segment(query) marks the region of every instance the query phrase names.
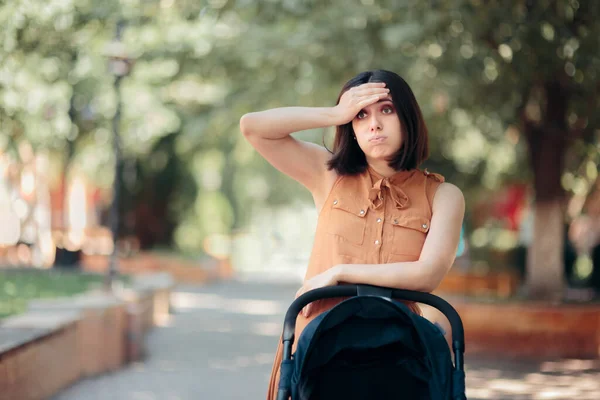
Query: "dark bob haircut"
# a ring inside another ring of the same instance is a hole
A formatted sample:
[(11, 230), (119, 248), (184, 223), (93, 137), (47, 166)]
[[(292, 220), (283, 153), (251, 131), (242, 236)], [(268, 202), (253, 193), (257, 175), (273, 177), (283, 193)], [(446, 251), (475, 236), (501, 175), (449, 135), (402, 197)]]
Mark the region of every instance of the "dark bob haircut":
[[(351, 88), (368, 82), (385, 82), (390, 91), (391, 97), (402, 127), (402, 146), (396, 153), (389, 158), (389, 166), (397, 171), (415, 169), (429, 157), (428, 132), (420, 108), (412, 91), (406, 81), (394, 72), (383, 70), (373, 70), (360, 73), (345, 84), (338, 97), (336, 104), (339, 104), (340, 99), (345, 92)], [(337, 126), (333, 146), (332, 157), (328, 163), (329, 170), (334, 169), (339, 175), (352, 175), (364, 172), (367, 167), (367, 161), (364, 153), (354, 138), (352, 122), (343, 125)]]

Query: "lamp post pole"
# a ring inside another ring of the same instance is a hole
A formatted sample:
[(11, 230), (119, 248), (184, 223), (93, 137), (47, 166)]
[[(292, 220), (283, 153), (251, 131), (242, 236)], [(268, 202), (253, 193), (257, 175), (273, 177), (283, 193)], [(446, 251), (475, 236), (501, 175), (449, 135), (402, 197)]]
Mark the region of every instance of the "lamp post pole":
[(110, 223), (113, 245), (113, 249), (109, 261), (109, 267), (107, 272), (105, 285), (107, 290), (111, 291), (113, 287), (114, 281), (118, 273), (118, 250), (117, 246), (120, 221), (120, 206), (121, 186), (122, 152), (121, 146), (120, 133), (121, 113), (122, 107), (121, 84), (123, 78), (129, 74), (131, 67), (131, 61), (128, 57), (121, 39), (124, 27), (124, 23), (120, 21), (117, 24), (115, 38), (111, 44), (108, 52), (109, 64), (109, 70), (114, 76), (114, 81), (113, 86), (116, 98), (116, 109), (112, 121), (112, 147), (114, 159), (114, 169), (113, 196), (110, 211)]

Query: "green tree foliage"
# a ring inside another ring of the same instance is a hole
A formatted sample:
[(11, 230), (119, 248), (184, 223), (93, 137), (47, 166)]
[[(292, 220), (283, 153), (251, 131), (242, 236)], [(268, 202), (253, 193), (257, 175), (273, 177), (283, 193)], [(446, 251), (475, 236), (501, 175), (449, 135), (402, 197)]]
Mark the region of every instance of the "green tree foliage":
[[(600, 27), (597, 2), (568, 0), (507, 2), (474, 0), (400, 1), (349, 0), (343, 3), (312, 0), (205, 0), (111, 0), (104, 2), (22, 0), (0, 4), (0, 21), (2, 25), (0, 119), (8, 144), (25, 138), (62, 156), (67, 164), (84, 171), (103, 187), (111, 184), (110, 122), (117, 104), (104, 52), (113, 37), (117, 20), (125, 23), (123, 41), (136, 60), (132, 73), (122, 83), (123, 111), (121, 134), (129, 179), (123, 179), (133, 205), (146, 204), (149, 215), (159, 215), (167, 224), (147, 243), (168, 242), (172, 236), (184, 249), (197, 250), (208, 233), (221, 233), (244, 226), (254, 204), (281, 204), (297, 198), (310, 199), (302, 188), (267, 165), (239, 135), (238, 120), (246, 112), (286, 105), (333, 106), (343, 83), (361, 70), (383, 68), (398, 72), (413, 86), (429, 125), (432, 153), (428, 166), (463, 188), (469, 199), (508, 180), (533, 181), (538, 200), (561, 197), (562, 186), (577, 193), (594, 177), (589, 164), (596, 165), (597, 124)], [(331, 129), (297, 134), (308, 140), (330, 143)]]
[[(600, 87), (600, 24), (595, 17), (600, 11), (600, 3), (572, 1), (516, 1), (509, 4), (505, 2), (471, 0), (438, 2), (432, 11), (437, 22), (424, 30), (424, 36), (438, 80), (443, 83), (452, 100), (450, 116), (457, 121), (457, 113), (462, 113), (456, 136), (482, 136), (489, 140), (487, 145), (481, 140), (473, 141), (479, 145), (472, 147), (488, 165), (504, 171), (511, 170), (531, 181), (535, 196), (533, 231), (533, 241), (530, 247), (526, 277), (530, 295), (537, 297), (561, 297), (563, 285), (563, 229), (568, 220), (564, 214), (565, 189), (575, 196), (585, 196), (597, 177), (597, 158), (600, 120), (597, 115)], [(517, 162), (509, 148), (524, 152), (521, 156), (527, 163)], [(459, 157), (457, 166), (464, 166)], [(484, 184), (490, 180), (484, 175)]]

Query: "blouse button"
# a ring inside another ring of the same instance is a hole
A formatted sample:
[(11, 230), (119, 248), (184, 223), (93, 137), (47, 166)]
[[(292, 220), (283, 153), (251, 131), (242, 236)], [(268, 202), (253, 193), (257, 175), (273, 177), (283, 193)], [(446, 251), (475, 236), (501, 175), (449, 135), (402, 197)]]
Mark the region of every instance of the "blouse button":
[(360, 215), (364, 215), (365, 213), (365, 211), (364, 210), (360, 210), (359, 214), (360, 212)]
[(381, 223), (382, 219), (380, 218), (379, 217), (376, 221), (378, 222), (376, 223)]
[(379, 245), (380, 241), (379, 240), (375, 240), (374, 244), (375, 242), (375, 245)]
[(423, 229), (427, 229), (428, 225), (427, 224), (423, 224), (422, 227)]
[(338, 200), (334, 200), (333, 204), (336, 205), (338, 204)]
[(394, 219), (393, 222), (394, 224), (398, 224), (398, 220), (396, 219)]

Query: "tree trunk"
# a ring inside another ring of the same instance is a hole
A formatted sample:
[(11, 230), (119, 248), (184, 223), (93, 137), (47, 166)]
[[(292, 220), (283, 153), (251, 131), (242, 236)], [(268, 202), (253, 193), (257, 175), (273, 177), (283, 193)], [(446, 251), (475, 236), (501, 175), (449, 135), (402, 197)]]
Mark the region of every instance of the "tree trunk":
[(530, 298), (543, 299), (560, 299), (563, 295), (565, 287), (563, 252), (564, 248), (564, 192), (561, 181), (568, 144), (568, 130), (566, 118), (568, 91), (557, 79), (544, 84), (544, 99), (537, 99), (538, 104), (543, 110), (541, 121), (537, 124), (528, 119), (527, 115), (523, 115), (531, 165), (534, 176), (535, 203), (532, 211), (534, 215), (533, 239), (528, 252), (526, 274), (526, 290)]
[(532, 211), (534, 215), (533, 240), (528, 251), (526, 275), (526, 287), (528, 297), (538, 299), (560, 300), (563, 295), (565, 284), (563, 254), (564, 243), (563, 228), (563, 209), (560, 199), (553, 202), (536, 203)]

